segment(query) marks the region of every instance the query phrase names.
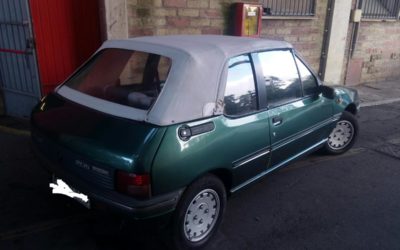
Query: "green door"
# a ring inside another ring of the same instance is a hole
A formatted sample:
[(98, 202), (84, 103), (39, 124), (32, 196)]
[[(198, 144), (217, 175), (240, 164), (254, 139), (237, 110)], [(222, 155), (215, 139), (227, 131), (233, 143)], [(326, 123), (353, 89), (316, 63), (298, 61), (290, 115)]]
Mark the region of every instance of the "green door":
[(260, 111), (253, 65), (249, 55), (240, 55), (229, 60), (227, 72), (227, 78), (224, 95), (224, 114), (216, 117), (191, 122), (183, 125), (191, 127), (193, 131), (205, 124), (212, 123), (215, 127), (208, 132), (193, 136), (187, 141), (180, 140), (177, 136), (177, 132), (182, 125), (180, 124), (169, 127), (164, 137), (154, 162), (152, 172), (155, 173), (152, 178), (154, 184), (152, 188), (154, 193), (173, 191), (178, 187), (186, 186), (204, 173), (225, 169), (230, 173), (231, 191), (236, 191), (267, 170), (270, 156), (270, 139), (269, 132), (268, 111)]
[(296, 58), (296, 62), (291, 50), (276, 50), (257, 53), (264, 77), (269, 117), (271, 148), (271, 161), (269, 167), (274, 168), (279, 167), (294, 158), (322, 144), (328, 136), (331, 127), (332, 107), (330, 100), (323, 97), (318, 91), (318, 84), (316, 79), (304, 64)]
[(226, 131), (232, 131), (230, 137), (227, 141), (231, 149), (235, 154), (232, 164), (233, 172), (233, 186), (239, 187), (245, 182), (251, 179), (266, 170), (269, 163), (270, 153), (270, 145), (268, 111), (259, 112), (259, 103), (256, 89), (258, 85), (254, 76), (254, 68), (249, 55), (242, 55), (234, 58), (230, 59), (228, 67), (227, 81), (225, 89), (224, 104), (225, 104), (224, 111), (224, 123), (226, 126)]

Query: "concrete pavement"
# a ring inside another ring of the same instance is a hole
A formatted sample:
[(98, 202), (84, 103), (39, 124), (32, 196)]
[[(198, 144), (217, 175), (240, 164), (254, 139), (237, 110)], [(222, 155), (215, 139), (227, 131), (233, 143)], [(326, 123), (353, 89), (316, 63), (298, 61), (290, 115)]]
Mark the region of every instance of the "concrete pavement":
[[(331, 157), (318, 155), (312, 155), (285, 168), (279, 170), (235, 195), (229, 201), (224, 222), (218, 233), (207, 249), (368, 249), (372, 248), (387, 249), (397, 249), (400, 244), (400, 181), (400, 149), (400, 101), (392, 104), (363, 108), (360, 113), (360, 136), (353, 149), (344, 155)], [(89, 211), (70, 199), (50, 194), (48, 186), (48, 176), (35, 161), (30, 151), (28, 137), (0, 132), (1, 149), (0, 158), (0, 249), (164, 249), (165, 247), (152, 231), (143, 232), (139, 229), (131, 229), (126, 222), (112, 216)]]
[[(391, 82), (384, 86), (374, 84), (357, 86), (363, 106), (359, 116), (361, 130), (359, 138), (352, 150), (341, 156), (332, 157), (312, 155), (272, 174), (234, 196), (229, 202), (225, 220), (214, 241), (209, 245), (207, 249), (296, 249), (300, 248), (313, 249), (364, 249), (368, 248), (396, 249), (400, 244), (400, 194), (400, 181), (400, 102), (395, 98), (400, 98), (399, 83)], [(117, 217), (87, 210), (71, 199), (50, 194), (48, 186), (48, 176), (34, 159), (29, 146), (29, 121), (3, 117), (0, 120), (0, 249), (160, 249), (165, 247), (154, 234), (130, 228), (126, 222)], [(390, 105), (380, 105), (385, 101), (390, 101)]]
[(375, 106), (378, 105), (387, 104), (400, 101), (400, 80), (396, 81), (378, 82), (372, 83), (368, 83), (352, 87), (353, 88), (357, 89), (360, 97), (361, 103), (361, 107)]

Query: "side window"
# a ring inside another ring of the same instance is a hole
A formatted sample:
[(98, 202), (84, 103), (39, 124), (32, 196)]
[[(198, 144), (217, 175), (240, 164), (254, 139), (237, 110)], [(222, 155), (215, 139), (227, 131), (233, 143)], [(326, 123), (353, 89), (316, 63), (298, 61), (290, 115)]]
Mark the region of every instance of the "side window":
[(296, 57), (296, 61), (299, 71), (303, 87), (304, 96), (312, 95), (317, 93), (318, 91), (318, 85), (317, 81), (313, 75), (305, 65)]
[(302, 97), (302, 89), (295, 62), (292, 53), (288, 50), (278, 50), (272, 51), (258, 53), (264, 77), (267, 94), (267, 101), (269, 106), (276, 106), (287, 103), (298, 98)]
[(243, 55), (230, 59), (227, 77), (227, 81), (225, 90), (224, 101), (225, 105), (224, 109), (226, 115), (238, 116), (255, 111), (257, 108), (257, 101), (255, 88), (255, 84), (252, 67), (249, 56), (247, 55)]

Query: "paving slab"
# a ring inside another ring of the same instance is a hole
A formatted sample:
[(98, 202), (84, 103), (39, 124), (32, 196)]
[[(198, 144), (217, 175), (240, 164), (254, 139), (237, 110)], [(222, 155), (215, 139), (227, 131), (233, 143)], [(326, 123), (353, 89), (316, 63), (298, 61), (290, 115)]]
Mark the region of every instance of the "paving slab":
[(361, 107), (373, 106), (386, 104), (400, 101), (400, 81), (389, 81), (385, 82), (379, 82), (367, 83), (356, 86), (351, 86), (351, 88), (357, 89), (359, 94), (361, 103)]

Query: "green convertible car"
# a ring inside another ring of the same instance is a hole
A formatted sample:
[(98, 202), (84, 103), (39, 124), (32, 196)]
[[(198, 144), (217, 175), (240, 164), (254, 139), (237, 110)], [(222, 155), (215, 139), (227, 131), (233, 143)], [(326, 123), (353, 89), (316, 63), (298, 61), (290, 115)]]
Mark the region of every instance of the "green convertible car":
[(43, 99), (34, 109), (31, 115), (33, 148), (39, 159), (53, 175), (52, 192), (70, 196), (90, 209), (101, 204), (139, 220), (163, 216), (168, 218), (170, 244), (176, 248), (192, 248), (203, 247), (216, 231), (222, 219), (228, 196), (274, 170), (318, 149), (331, 154), (340, 154), (352, 147), (357, 136), (358, 126), (355, 116), (359, 108), (358, 93), (346, 87), (325, 87), (289, 43), (255, 38), (205, 35), (201, 36), (166, 36), (142, 37), (126, 40), (107, 41), (86, 63), (52, 93)]

